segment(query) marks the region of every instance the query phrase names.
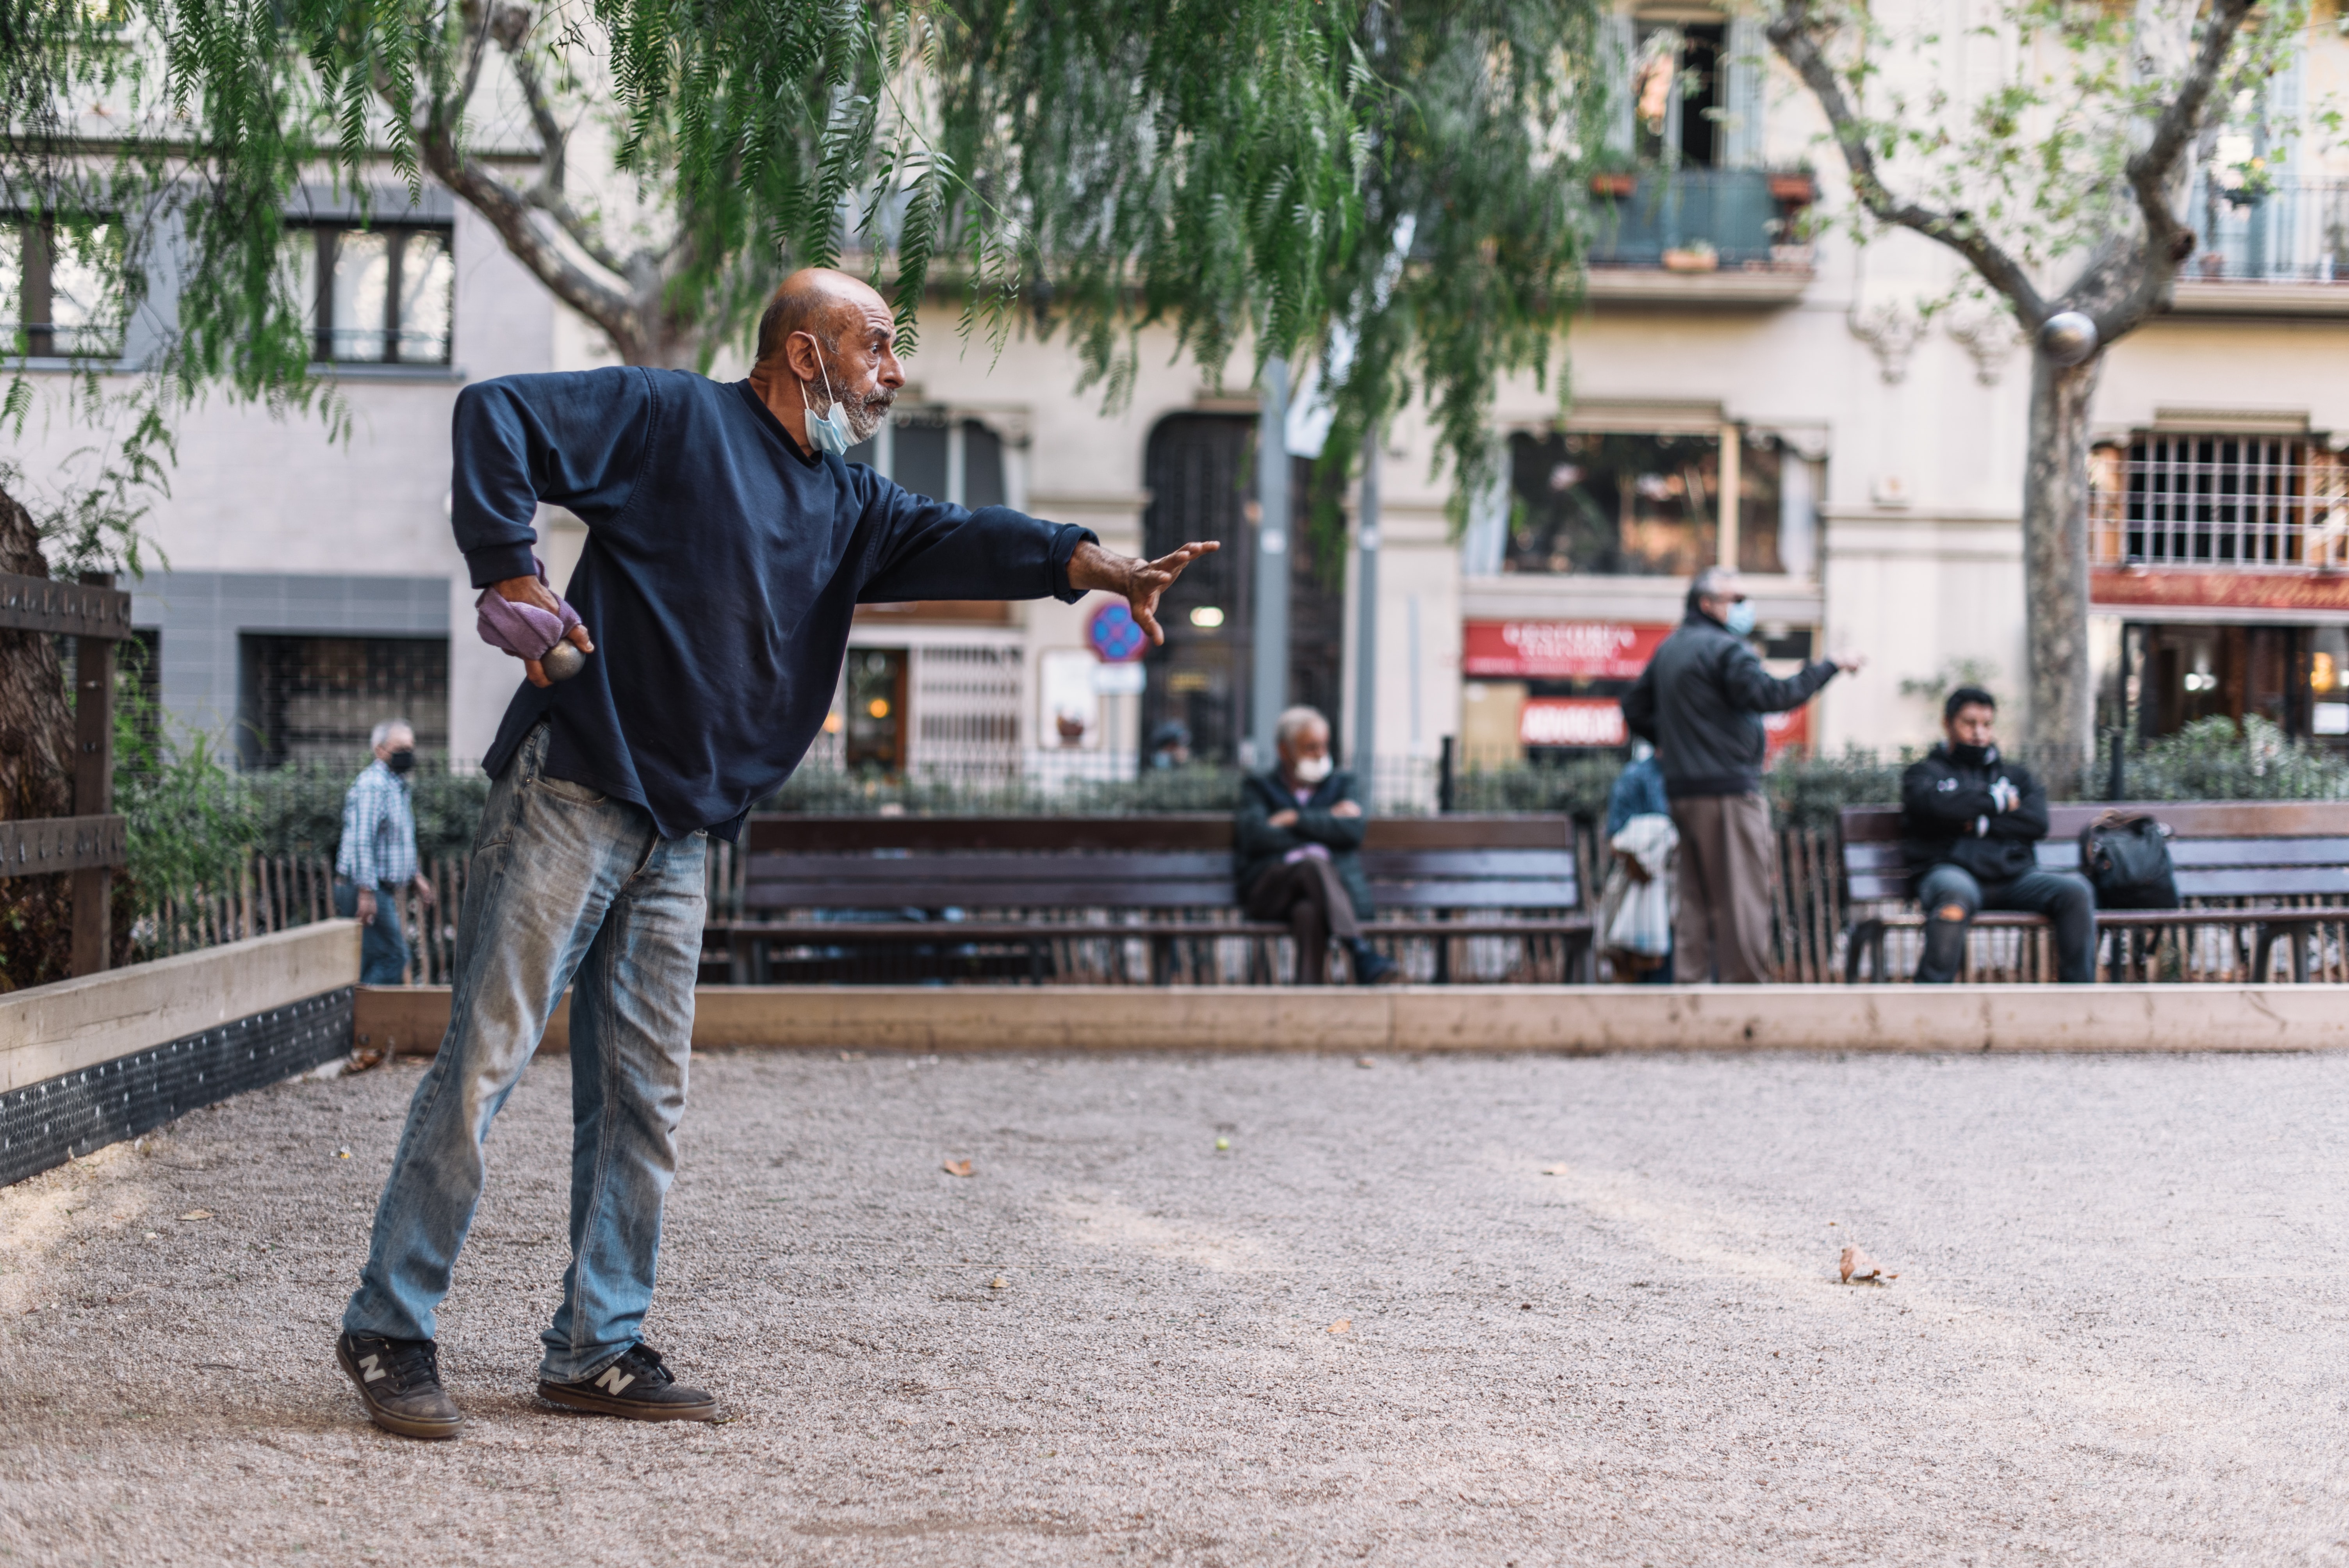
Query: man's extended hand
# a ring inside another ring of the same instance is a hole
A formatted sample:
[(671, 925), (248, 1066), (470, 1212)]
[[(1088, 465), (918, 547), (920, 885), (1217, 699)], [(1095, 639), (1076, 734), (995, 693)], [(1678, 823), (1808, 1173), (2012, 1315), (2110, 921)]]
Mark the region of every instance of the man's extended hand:
[(1847, 650), (1830, 655), (1830, 660), (1842, 674), (1856, 675), (1863, 670), (1868, 661), (1865, 654)]
[[(507, 602), (527, 604), (561, 617), (563, 602), (543, 581), (534, 575), (502, 580), (492, 585), (493, 590)], [(539, 659), (524, 659), (526, 676), (534, 686), (546, 687), (554, 684), (545, 675)], [(583, 654), (593, 653), (594, 645), (586, 628), (583, 624), (573, 626), (566, 636)]]
[(1135, 620), (1155, 645), (1165, 640), (1154, 614), (1161, 595), (1192, 562), (1220, 548), (1219, 542), (1190, 542), (1154, 561), (1122, 557), (1088, 542), (1080, 543), (1069, 562), (1068, 575), (1071, 587), (1078, 591), (1103, 590), (1120, 594), (1128, 600)]

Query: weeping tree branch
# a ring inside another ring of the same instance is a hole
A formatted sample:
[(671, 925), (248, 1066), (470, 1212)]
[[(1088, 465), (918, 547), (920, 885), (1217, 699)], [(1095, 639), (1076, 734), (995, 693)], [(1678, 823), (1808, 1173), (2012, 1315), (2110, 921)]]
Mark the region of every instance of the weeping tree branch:
[[(1772, 44), (1800, 77), (1823, 109), (1849, 170), (1855, 193), (1867, 210), (1881, 222), (1910, 230), (1953, 249), (1965, 257), (1987, 283), (2012, 301), (2023, 325), (2033, 330), (2052, 313), (2022, 264), (1993, 241), (1963, 211), (1946, 212), (1897, 198), (1884, 182), (1868, 139), (1868, 127), (1845, 92), (1843, 81), (1820, 50), (1817, 35), (1828, 26), (1813, 12), (1811, 0), (1788, 0), (1765, 28)], [(2226, 0), (2230, 4), (2248, 4), (2250, 0)]]

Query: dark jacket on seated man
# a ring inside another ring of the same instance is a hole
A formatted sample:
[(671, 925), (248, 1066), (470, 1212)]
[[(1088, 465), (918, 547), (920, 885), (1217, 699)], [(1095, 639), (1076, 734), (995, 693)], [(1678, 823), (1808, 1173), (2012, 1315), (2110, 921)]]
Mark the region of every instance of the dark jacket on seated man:
[(1236, 823), (1234, 851), (1237, 902), (1250, 919), (1288, 924), (1296, 951), (1298, 983), (1318, 985), (1326, 979), (1329, 944), (1334, 938), (1348, 950), (1356, 983), (1374, 984), (1396, 972), (1393, 961), (1374, 950), (1361, 933), (1372, 912), (1371, 892), (1359, 856), (1368, 822), (1351, 775), (1331, 767), (1329, 722), (1314, 709), (1299, 707), (1283, 712), (1275, 726), (1278, 766), (1266, 773), (1244, 778)]
[(2094, 979), (2095, 940), (2094, 892), (2083, 878), (2039, 869), (2034, 846), (2048, 833), (2050, 820), (2044, 787), (2027, 769), (2003, 759), (1992, 738), (1994, 701), (1980, 688), (1961, 687), (1945, 704), (1945, 740), (1905, 770), (1902, 782), (1905, 851), (1913, 891), (1927, 916), (1925, 948), (1916, 976), (1920, 983), (1945, 983), (1955, 978), (1963, 963), (1967, 931), (1974, 913), (1985, 909), (2043, 914), (2054, 923), (2060, 981), (2081, 984)]
[[(1904, 770), (1902, 785), (1906, 859), (1912, 879), (1920, 880), (1935, 864), (1955, 864), (1983, 882), (2002, 882), (2037, 871), (2034, 845), (2047, 836), (2050, 821), (2044, 788), (2027, 769), (2004, 759), (1995, 748), (1958, 748), (1944, 740)], [(2020, 803), (2002, 812), (1991, 796), (1993, 780), (2002, 777), (2011, 782)]]
[[(1309, 843), (1322, 846), (1348, 893), (1357, 921), (1369, 921), (1373, 912), (1371, 890), (1359, 856), (1369, 821), (1366, 815), (1337, 816), (1330, 811), (1340, 800), (1360, 803), (1351, 772), (1334, 770), (1301, 802), (1277, 769), (1264, 773), (1245, 775), (1235, 830), (1236, 880), (1241, 903), (1267, 872), (1284, 863), (1288, 856)], [(1293, 827), (1271, 827), (1268, 819), (1286, 810), (1296, 810), (1299, 818)]]

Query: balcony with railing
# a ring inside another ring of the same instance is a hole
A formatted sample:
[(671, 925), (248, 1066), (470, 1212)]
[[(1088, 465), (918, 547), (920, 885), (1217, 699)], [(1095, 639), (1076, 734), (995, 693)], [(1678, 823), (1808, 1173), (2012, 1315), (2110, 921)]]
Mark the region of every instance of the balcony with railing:
[(2342, 455), (2303, 436), (2261, 434), (2176, 434), (2154, 431), (2122, 446), (2100, 447), (2091, 462), (2090, 565), (2100, 568), (2273, 573), (2349, 570), (2349, 468)]
[(1592, 177), (1589, 292), (1594, 300), (1688, 297), (1720, 302), (1786, 303), (1798, 296), (1811, 276), (1811, 249), (1795, 239), (1797, 215), (1816, 196), (1814, 180), (1807, 172), (1757, 170), (1647, 167)]
[(2349, 180), (2278, 181), (2240, 178), (2230, 188), (2224, 170), (2220, 178), (2199, 177), (2191, 201), (2198, 249), (2180, 270), (2175, 308), (2189, 313), (2298, 314), (2349, 314)]

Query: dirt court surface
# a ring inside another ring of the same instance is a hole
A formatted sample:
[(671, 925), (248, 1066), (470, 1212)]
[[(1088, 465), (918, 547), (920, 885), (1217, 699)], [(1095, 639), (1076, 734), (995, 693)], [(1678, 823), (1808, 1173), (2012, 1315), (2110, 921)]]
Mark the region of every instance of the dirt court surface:
[[(554, 1411), (533, 1398), (536, 1339), (563, 1266), (569, 1074), (559, 1057), (533, 1067), (492, 1140), (492, 1183), (442, 1322), (443, 1365), (470, 1433), (433, 1446), (377, 1433), (331, 1362), (330, 1341), (419, 1065), (254, 1093), (0, 1193), (0, 1563), (1061, 1564), (2349, 1563), (2349, 1301), (2343, 1273), (2349, 1057), (1353, 1059), (1323, 1057), (938, 1058), (720, 1053), (698, 1058), (650, 1341), (729, 1407), (725, 1425), (635, 1426)], [(1856, 1241), (1900, 1277), (1878, 1289), (1837, 1284), (1834, 1263)]]

